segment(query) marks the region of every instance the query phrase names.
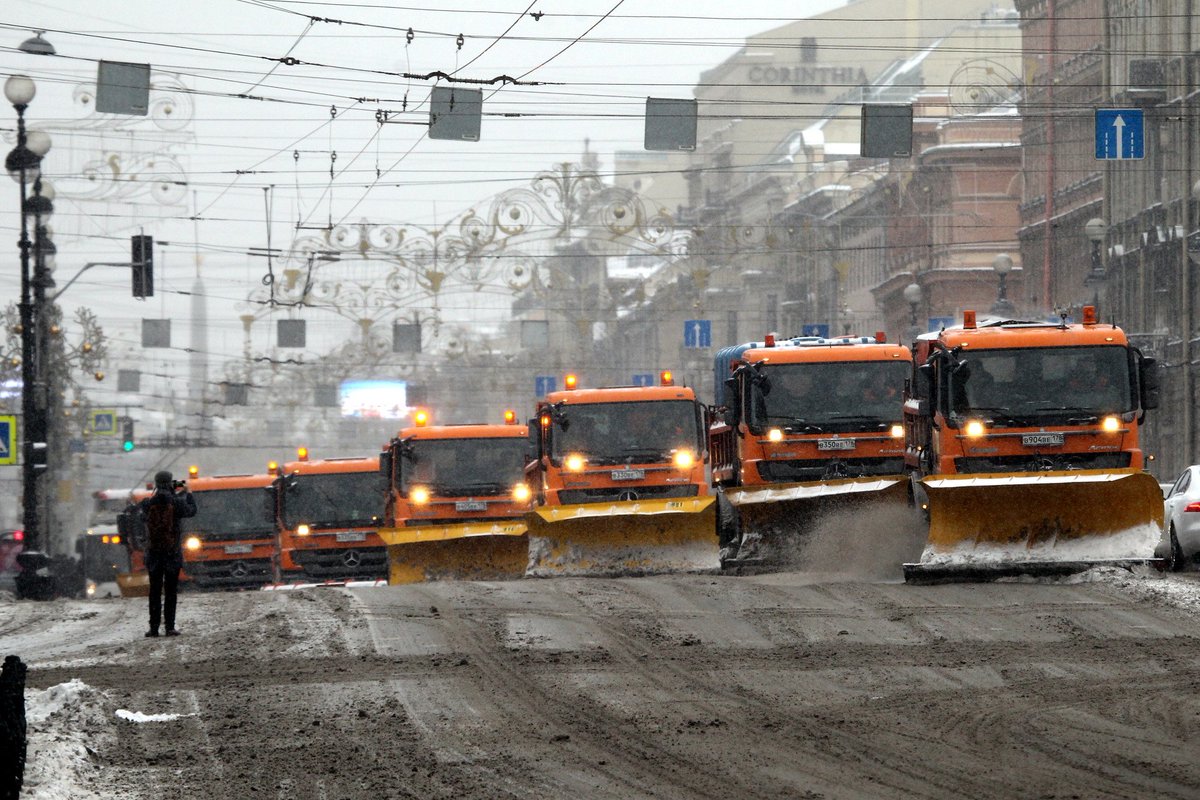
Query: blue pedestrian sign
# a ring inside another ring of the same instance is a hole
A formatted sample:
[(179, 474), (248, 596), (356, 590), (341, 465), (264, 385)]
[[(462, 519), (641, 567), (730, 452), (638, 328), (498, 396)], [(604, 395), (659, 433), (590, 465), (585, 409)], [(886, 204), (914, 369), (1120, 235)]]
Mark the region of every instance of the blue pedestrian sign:
[(634, 373), (632, 376), (632, 385), (637, 386), (651, 386), (655, 385), (655, 377), (653, 373)]
[(95, 410), (91, 412), (90, 423), (91, 421), (90, 429), (93, 434), (114, 436), (116, 432), (116, 424), (117, 412), (114, 410)]
[(540, 398), (544, 398), (550, 393), (556, 391), (556, 376), (535, 376), (535, 397)]
[(17, 419), (15, 415), (2, 415), (0, 419), (0, 465), (12, 465), (16, 463), (17, 452), (16, 441)]
[(814, 337), (828, 338), (830, 334), (830, 325), (826, 323), (806, 323), (802, 325), (801, 335), (805, 337)]
[(684, 347), (689, 348), (711, 348), (711, 320), (686, 320), (684, 326)]
[(1099, 160), (1116, 160), (1141, 159), (1145, 158), (1144, 114), (1141, 109), (1096, 109), (1095, 114), (1095, 158)]

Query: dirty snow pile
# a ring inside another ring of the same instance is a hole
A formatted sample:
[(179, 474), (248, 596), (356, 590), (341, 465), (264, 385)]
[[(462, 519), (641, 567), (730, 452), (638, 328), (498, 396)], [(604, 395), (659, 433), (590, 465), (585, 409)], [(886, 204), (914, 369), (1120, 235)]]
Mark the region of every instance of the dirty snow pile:
[(28, 737), (27, 760), (22, 797), (28, 800), (68, 800), (100, 797), (87, 789), (100, 767), (95, 758), (96, 746), (101, 738), (112, 735), (111, 725), (105, 711), (103, 693), (76, 679), (41, 691), (27, 690), (25, 694)]

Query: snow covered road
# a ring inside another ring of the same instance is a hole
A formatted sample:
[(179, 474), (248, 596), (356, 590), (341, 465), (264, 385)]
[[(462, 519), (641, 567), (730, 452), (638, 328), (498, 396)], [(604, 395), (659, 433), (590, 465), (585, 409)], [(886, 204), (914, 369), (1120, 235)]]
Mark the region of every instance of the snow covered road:
[(1196, 797), (1200, 792), (1200, 580), (1099, 571), (1074, 581), (917, 587), (798, 573), (610, 579), (567, 579), (183, 596), (178, 639), (143, 640), (144, 601), (0, 603), (0, 654), (19, 654), (30, 665), (28, 697), (32, 743), (26, 798), (40, 798), (713, 797)]

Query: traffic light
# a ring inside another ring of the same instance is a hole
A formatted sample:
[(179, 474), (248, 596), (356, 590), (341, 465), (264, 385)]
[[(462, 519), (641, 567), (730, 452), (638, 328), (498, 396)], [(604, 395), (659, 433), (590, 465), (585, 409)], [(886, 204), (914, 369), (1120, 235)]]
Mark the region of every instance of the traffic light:
[(131, 418), (125, 417), (121, 420), (122, 438), (122, 450), (125, 452), (131, 452), (135, 449), (134, 432), (134, 422)]
[(153, 237), (146, 235), (135, 235), (131, 237), (132, 252), (131, 256), (132, 266), (132, 296), (140, 298), (151, 297), (154, 293), (153, 270)]

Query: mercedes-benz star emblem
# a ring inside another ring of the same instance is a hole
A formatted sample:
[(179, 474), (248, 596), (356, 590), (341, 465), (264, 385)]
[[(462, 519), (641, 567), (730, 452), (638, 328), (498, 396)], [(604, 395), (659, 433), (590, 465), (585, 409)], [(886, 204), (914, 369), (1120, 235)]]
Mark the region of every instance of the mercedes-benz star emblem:
[(633, 491), (622, 491), (619, 496), (619, 500), (624, 501), (635, 501), (639, 499), (637, 492)]
[(247, 576), (249, 571), (247, 566), (243, 561), (239, 560), (232, 565), (230, 572), (231, 576), (237, 578), (243, 578)]
[(345, 552), (342, 559), (345, 566), (350, 567), (357, 567), (361, 562), (361, 555), (355, 550), (352, 549)]

